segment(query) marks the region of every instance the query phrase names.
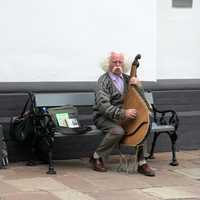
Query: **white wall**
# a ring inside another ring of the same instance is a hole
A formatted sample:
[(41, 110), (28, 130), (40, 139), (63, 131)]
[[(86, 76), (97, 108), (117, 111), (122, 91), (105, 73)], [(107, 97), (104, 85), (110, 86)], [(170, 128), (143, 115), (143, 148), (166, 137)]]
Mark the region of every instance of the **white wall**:
[(157, 0), (157, 79), (173, 79), (200, 78), (200, 21), (199, 23), (200, 15), (200, 0), (193, 0), (193, 8), (172, 8), (172, 0)]
[(95, 81), (102, 72), (99, 66), (100, 61), (109, 52), (113, 50), (121, 51), (133, 57), (138, 53), (142, 54), (143, 58), (139, 72), (140, 79), (145, 80), (155, 80), (156, 76), (156, 0), (93, 0), (16, 0), (7, 0), (5, 1), (0, 1), (0, 82), (21, 81)]

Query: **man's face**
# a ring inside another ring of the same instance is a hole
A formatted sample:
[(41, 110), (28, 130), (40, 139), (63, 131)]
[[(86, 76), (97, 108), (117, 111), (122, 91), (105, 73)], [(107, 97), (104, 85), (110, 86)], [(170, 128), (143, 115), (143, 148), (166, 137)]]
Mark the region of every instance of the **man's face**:
[(123, 72), (124, 61), (124, 57), (123, 54), (117, 53), (111, 53), (110, 62), (110, 71), (115, 74), (117, 75), (121, 75)]

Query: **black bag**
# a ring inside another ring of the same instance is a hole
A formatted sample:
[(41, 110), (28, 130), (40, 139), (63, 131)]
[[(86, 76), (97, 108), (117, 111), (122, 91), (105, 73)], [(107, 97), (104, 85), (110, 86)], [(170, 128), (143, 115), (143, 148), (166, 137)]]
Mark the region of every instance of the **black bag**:
[(87, 133), (85, 132), (89, 131), (93, 129), (89, 126), (82, 126), (79, 120), (78, 111), (76, 107), (72, 105), (65, 105), (67, 106), (63, 106), (51, 108), (48, 109), (48, 112), (50, 115), (51, 116), (56, 128), (56, 132), (57, 132), (61, 133), (65, 135), (82, 134)]
[(21, 143), (23, 143), (29, 140), (31, 137), (33, 133), (33, 127), (31, 118), (29, 114), (26, 115), (26, 116), (13, 118), (11, 124), (12, 122), (12, 135), (15, 140)]
[(39, 159), (43, 160), (44, 161), (49, 161), (49, 152), (51, 151), (54, 141), (54, 139), (55, 127), (51, 117), (48, 113), (44, 112), (44, 110), (35, 106), (35, 96), (31, 92), (27, 94), (29, 95), (29, 97), (26, 102), (22, 111), (20, 115), (11, 119), (10, 129), (10, 133), (11, 137), (25, 147), (27, 151), (31, 150), (30, 159), (27, 165), (32, 165)]
[[(33, 98), (31, 93), (29, 93), (29, 97), (28, 98), (20, 115), (11, 119), (10, 130), (10, 134), (12, 138), (18, 142), (23, 143), (27, 143), (25, 142), (31, 141), (34, 132), (33, 123), (33, 112), (32, 114), (33, 108)], [(27, 112), (27, 110), (29, 104), (29, 108)]]

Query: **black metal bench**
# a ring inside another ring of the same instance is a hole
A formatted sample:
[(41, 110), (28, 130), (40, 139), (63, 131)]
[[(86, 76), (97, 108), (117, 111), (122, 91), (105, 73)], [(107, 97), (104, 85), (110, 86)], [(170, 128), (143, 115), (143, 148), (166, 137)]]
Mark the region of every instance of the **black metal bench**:
[(169, 165), (176, 166), (178, 165), (178, 162), (176, 158), (176, 142), (178, 137), (177, 135), (177, 131), (179, 123), (179, 119), (176, 112), (175, 111), (170, 109), (168, 110), (158, 110), (154, 104), (153, 96), (152, 92), (145, 92), (145, 96), (149, 103), (152, 107), (152, 119), (151, 130), (151, 134), (153, 134), (153, 140), (150, 152), (150, 155), (147, 157), (150, 159), (156, 158), (154, 156), (154, 151), (157, 139), (158, 138), (160, 134), (164, 133), (168, 134), (169, 137), (171, 141), (172, 160)]
[[(39, 108), (46, 107), (51, 107), (69, 105), (73, 105), (79, 108), (79, 115), (80, 113), (79, 119), (82, 124), (93, 126), (92, 130), (84, 134), (84, 136), (95, 135), (102, 135), (100, 130), (96, 129), (93, 124), (92, 115), (92, 108), (94, 104), (94, 92), (69, 92), (67, 93), (34, 93), (35, 107)], [(153, 142), (151, 147), (150, 154), (148, 158), (152, 159), (156, 142), (158, 137), (162, 133), (167, 133), (171, 139), (172, 161), (170, 164), (174, 166), (178, 164), (176, 157), (176, 150), (175, 145), (176, 147), (177, 133), (176, 133), (178, 126), (178, 117), (175, 111), (171, 110), (160, 111), (156, 109), (155, 104), (154, 106), (153, 96), (152, 92), (146, 92), (145, 95), (148, 101), (151, 105), (153, 110), (153, 117), (152, 115), (153, 120), (151, 126), (151, 134), (154, 134), (153, 138)], [(48, 173), (52, 174), (55, 173), (52, 161), (52, 150), (50, 147), (49, 158), (49, 169)], [(66, 135), (55, 131), (55, 137), (63, 137), (70, 136), (70, 133)], [(71, 134), (74, 135), (72, 130)], [(78, 137), (82, 137), (81, 135)]]

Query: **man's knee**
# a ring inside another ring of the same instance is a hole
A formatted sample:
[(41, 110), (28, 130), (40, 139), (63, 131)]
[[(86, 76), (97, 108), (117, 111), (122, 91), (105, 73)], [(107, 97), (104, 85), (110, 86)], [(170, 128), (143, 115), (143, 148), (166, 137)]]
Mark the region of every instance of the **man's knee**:
[(110, 130), (111, 134), (116, 136), (119, 137), (123, 137), (125, 133), (124, 129), (122, 127), (118, 126), (116, 127), (115, 127)]

